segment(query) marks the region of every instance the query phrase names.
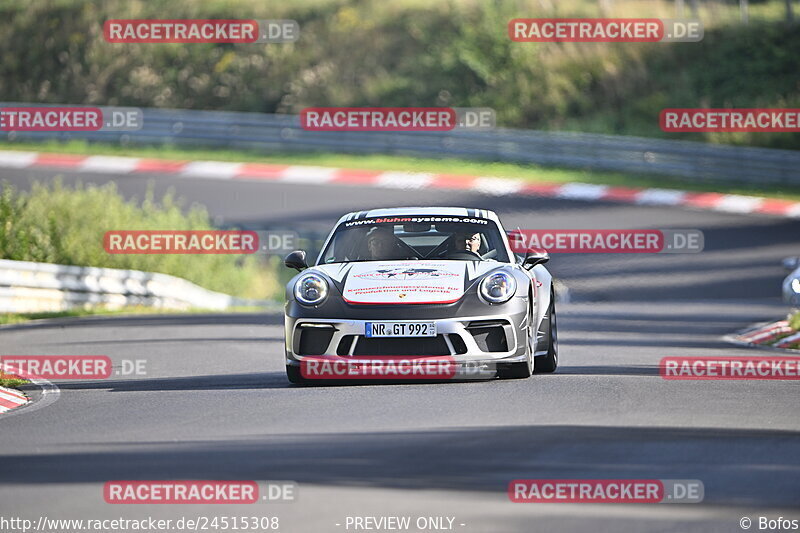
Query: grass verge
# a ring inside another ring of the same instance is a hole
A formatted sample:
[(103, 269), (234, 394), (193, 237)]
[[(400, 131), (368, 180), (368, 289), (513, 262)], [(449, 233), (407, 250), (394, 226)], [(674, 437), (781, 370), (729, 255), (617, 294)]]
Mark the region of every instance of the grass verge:
[(63, 143), (54, 141), (42, 143), (0, 143), (0, 150), (34, 151), (83, 155), (110, 155), (134, 157), (147, 157), (176, 160), (209, 160), (297, 165), (309, 165), (358, 169), (417, 172), (427, 172), (460, 175), (492, 176), (521, 179), (535, 183), (557, 183), (576, 182), (638, 188), (652, 187), (693, 191), (763, 196), (800, 201), (800, 187), (734, 184), (704, 183), (676, 178), (652, 175), (544, 167), (536, 165), (455, 159), (442, 159), (387, 155), (361, 155), (319, 152), (279, 152), (266, 154), (256, 150), (240, 150), (205, 148), (190, 148), (170, 146), (123, 146), (72, 141)]
[(13, 186), (4, 184), (0, 193), (0, 257), (11, 260), (106, 268), (128, 269), (162, 273), (186, 279), (204, 288), (250, 299), (269, 299), (282, 292), (277, 277), (278, 258), (221, 254), (195, 254), (189, 257), (176, 254), (110, 254), (103, 248), (104, 236), (107, 231), (124, 229), (159, 230), (166, 228), (173, 230), (201, 231), (216, 229), (205, 207), (198, 204), (189, 205), (169, 190), (160, 200), (156, 199), (151, 184), (142, 199), (127, 199), (118, 191), (115, 183), (100, 185), (78, 183), (70, 187), (63, 185), (59, 178), (45, 184), (34, 183), (30, 191), (17, 191)]
[(796, 331), (800, 331), (800, 310), (792, 315), (791, 315), (788, 320), (789, 326), (795, 330)]
[(19, 386), (23, 385), (30, 382), (28, 380), (22, 379), (15, 377), (7, 377), (0, 373), (0, 387), (15, 388)]

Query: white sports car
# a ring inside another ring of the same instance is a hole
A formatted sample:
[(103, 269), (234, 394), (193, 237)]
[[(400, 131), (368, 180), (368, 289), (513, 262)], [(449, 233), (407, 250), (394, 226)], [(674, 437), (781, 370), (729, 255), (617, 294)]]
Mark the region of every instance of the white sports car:
[(286, 286), (285, 325), (286, 372), (291, 383), (307, 383), (300, 367), (305, 359), (322, 357), (346, 364), (364, 356), (446, 356), (458, 366), (487, 369), (501, 378), (527, 378), (534, 372), (554, 372), (559, 364), (553, 277), (543, 265), (549, 259), (547, 252), (533, 249), (516, 256), (496, 213), (481, 208), (386, 208), (350, 213), (341, 218), (327, 238), (315, 265), (307, 266), (305, 251), (294, 251), (285, 258), (285, 265), (300, 271)]

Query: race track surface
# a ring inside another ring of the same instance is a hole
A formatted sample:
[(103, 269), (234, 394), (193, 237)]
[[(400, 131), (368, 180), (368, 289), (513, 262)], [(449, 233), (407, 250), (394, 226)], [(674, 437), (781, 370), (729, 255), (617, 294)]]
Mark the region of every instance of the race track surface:
[[(705, 252), (692, 255), (556, 255), (547, 266), (570, 290), (570, 301), (559, 304), (561, 363), (559, 373), (515, 381), (291, 387), (284, 376), (282, 316), (265, 314), (105, 317), (49, 321), (0, 329), (1, 354), (108, 355), (118, 368), (123, 359), (146, 359), (147, 375), (96, 381), (59, 381), (60, 397), (53, 403), (0, 416), (0, 516), (94, 519), (122, 517), (279, 516), (282, 532), (345, 531), (346, 516), (454, 516), (454, 530), (468, 532), (541, 531), (740, 531), (739, 518), (760, 516), (800, 518), (800, 406), (797, 381), (667, 381), (659, 377), (657, 365), (664, 356), (764, 355), (725, 343), (720, 337), (751, 323), (781, 317), (787, 310), (780, 302), (781, 258), (799, 253), (800, 221), (666, 208), (459, 193), (262, 182), (237, 182), (153, 176), (157, 194), (173, 186), (182, 197), (206, 204), (218, 223), (325, 233), (343, 212), (374, 207), (414, 205), (461, 205), (494, 209), (508, 228), (689, 228), (705, 232)], [(513, 504), (505, 493), (510, 480), (527, 478), (698, 479), (705, 485), (705, 501), (700, 504)], [(106, 480), (201, 479), (291, 480), (300, 484), (296, 502), (229, 506), (108, 505), (102, 498)], [(115, 182), (126, 197), (142, 196), (150, 178), (61, 172), (64, 182)], [(0, 177), (24, 189), (35, 179), (52, 180), (55, 171), (1, 170)]]

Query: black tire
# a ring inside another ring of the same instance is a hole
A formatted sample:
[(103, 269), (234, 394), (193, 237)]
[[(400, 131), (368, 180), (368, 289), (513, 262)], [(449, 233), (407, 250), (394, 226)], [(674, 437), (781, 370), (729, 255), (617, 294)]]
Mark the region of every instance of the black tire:
[(551, 288), (551, 298), (547, 313), (545, 318), (547, 335), (546, 338), (547, 354), (539, 357), (534, 357), (534, 373), (551, 373), (555, 372), (558, 366), (558, 342), (557, 319), (554, 292)]
[(286, 364), (286, 370), (287, 378), (291, 383), (300, 385), (309, 383), (309, 380), (308, 380), (302, 376), (300, 366), (295, 366)]

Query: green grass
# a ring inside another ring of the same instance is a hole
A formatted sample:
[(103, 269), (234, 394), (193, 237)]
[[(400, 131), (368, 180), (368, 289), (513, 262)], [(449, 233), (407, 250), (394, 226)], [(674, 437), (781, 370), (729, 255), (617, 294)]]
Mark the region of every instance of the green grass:
[(278, 258), (221, 254), (196, 254), (188, 257), (176, 254), (109, 254), (102, 245), (106, 231), (125, 229), (150, 230), (216, 230), (205, 207), (198, 204), (190, 204), (169, 191), (156, 200), (152, 183), (141, 198), (124, 198), (113, 182), (101, 185), (79, 183), (68, 187), (58, 179), (45, 184), (35, 182), (29, 191), (17, 191), (12, 185), (4, 184), (0, 193), (0, 257), (11, 260), (158, 272), (186, 279), (204, 288), (250, 299), (272, 299), (282, 291), (276, 277)]
[(535, 183), (555, 183), (578, 182), (626, 187), (653, 187), (694, 191), (764, 196), (800, 201), (800, 187), (758, 186), (733, 184), (703, 183), (660, 176), (546, 167), (532, 165), (453, 159), (441, 159), (386, 155), (355, 155), (335, 153), (313, 152), (264, 153), (256, 150), (238, 150), (205, 148), (161, 147), (150, 146), (132, 147), (71, 141), (64, 143), (55, 142), (37, 143), (0, 143), (0, 150), (16, 150), (88, 155), (112, 155), (136, 157), (147, 157), (180, 160), (206, 159), (210, 160), (280, 164), (325, 166), (358, 169), (424, 172), (502, 177), (521, 179)]
[(796, 331), (800, 331), (800, 311), (798, 311), (793, 314), (793, 315), (789, 317), (788, 322), (790, 327), (791, 327)]
[(14, 388), (30, 382), (28, 380), (22, 379), (15, 377), (6, 377), (0, 372), (0, 387)]

